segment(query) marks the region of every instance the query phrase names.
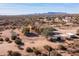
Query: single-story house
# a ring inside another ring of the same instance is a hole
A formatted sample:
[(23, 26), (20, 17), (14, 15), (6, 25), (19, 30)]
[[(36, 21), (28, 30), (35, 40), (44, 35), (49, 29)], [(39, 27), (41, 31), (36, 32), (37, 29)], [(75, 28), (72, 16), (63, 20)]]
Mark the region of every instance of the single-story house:
[(78, 36), (74, 33), (67, 33), (67, 38), (78, 38)]
[(55, 41), (53, 42), (60, 41), (64, 41), (65, 40), (65, 36), (61, 35), (54, 35), (48, 39), (50, 40), (48, 41)]

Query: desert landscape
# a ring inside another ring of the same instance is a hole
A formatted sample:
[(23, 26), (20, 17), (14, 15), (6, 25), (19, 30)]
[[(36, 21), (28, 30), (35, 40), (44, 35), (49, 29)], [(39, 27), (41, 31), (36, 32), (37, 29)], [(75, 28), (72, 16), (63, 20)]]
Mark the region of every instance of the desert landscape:
[(0, 56), (79, 56), (79, 14), (64, 14), (66, 13), (60, 14), (62, 13), (58, 14), (53, 14), (47, 13), (45, 14), (39, 14), (27, 15), (23, 15), (7, 16), (0, 16)]

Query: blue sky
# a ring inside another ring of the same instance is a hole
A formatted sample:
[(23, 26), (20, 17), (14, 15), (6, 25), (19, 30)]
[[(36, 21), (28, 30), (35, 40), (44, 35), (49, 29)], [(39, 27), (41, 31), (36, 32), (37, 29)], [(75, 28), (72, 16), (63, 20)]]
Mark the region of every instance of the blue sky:
[(0, 2), (0, 15), (19, 15), (26, 14), (39, 13), (53, 12), (61, 12), (74, 13), (79, 13), (79, 3), (3, 3), (1, 4)]

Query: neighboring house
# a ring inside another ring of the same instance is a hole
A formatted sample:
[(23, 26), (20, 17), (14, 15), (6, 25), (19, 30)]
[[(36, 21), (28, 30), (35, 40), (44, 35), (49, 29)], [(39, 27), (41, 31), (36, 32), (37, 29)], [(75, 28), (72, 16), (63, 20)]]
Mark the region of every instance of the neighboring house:
[(53, 42), (60, 41), (64, 41), (65, 39), (65, 37), (60, 35), (54, 35), (48, 39), (51, 41), (55, 41)]
[(76, 34), (72, 33), (67, 33), (67, 37), (70, 38), (78, 38)]
[(56, 22), (60, 22), (60, 19), (58, 17), (53, 20)]

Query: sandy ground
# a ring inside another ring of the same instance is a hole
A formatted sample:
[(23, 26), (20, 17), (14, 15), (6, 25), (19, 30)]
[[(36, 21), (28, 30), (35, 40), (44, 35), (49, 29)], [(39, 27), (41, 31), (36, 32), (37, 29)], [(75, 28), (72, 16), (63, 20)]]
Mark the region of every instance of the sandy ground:
[[(23, 48), (25, 49), (23, 50), (19, 50), (17, 47), (17, 46), (14, 42), (10, 43), (4, 42), (1, 44), (0, 45), (0, 55), (5, 55), (6, 56), (7, 55), (7, 51), (11, 50), (14, 51), (18, 51), (23, 55), (28, 55), (28, 54), (25, 50), (27, 47), (36, 47), (42, 49), (43, 52), (43, 46), (46, 45), (50, 45), (55, 48), (57, 48), (57, 44), (47, 41), (46, 38), (41, 36), (37, 37), (28, 37), (24, 36), (18, 31), (20, 30), (16, 30), (14, 31), (22, 35), (18, 36), (20, 37), (25, 44)], [(6, 30), (4, 31), (3, 31), (1, 36), (5, 39), (7, 37), (9, 37), (10, 39), (11, 35), (11, 30)]]
[[(16, 32), (21, 35), (19, 37), (21, 38), (25, 45), (23, 46), (24, 50), (20, 50), (18, 49), (16, 44), (14, 42), (10, 43), (4, 41), (1, 45), (0, 43), (0, 55), (5, 55), (6, 56), (7, 55), (7, 51), (11, 50), (14, 51), (19, 51), (22, 55), (26, 56), (24, 55), (28, 55), (30, 54), (25, 51), (27, 47), (36, 47), (43, 51), (45, 51), (43, 47), (45, 45), (49, 45), (53, 47), (53, 48), (57, 48), (58, 47), (58, 43), (51, 42), (47, 41), (45, 37), (41, 36), (37, 37), (27, 37), (22, 35), (22, 33), (19, 33), (21, 32), (17, 29), (14, 31)], [(62, 29), (57, 29), (63, 34), (65, 34), (69, 32), (75, 33), (77, 31), (75, 30), (79, 28), (78, 27), (76, 28)], [(11, 34), (11, 30), (6, 30), (4, 31), (3, 31), (1, 36), (4, 37), (2, 38), (9, 37), (10, 39)], [(64, 53), (66, 54), (62, 54), (65, 55), (70, 55), (68, 53)]]

